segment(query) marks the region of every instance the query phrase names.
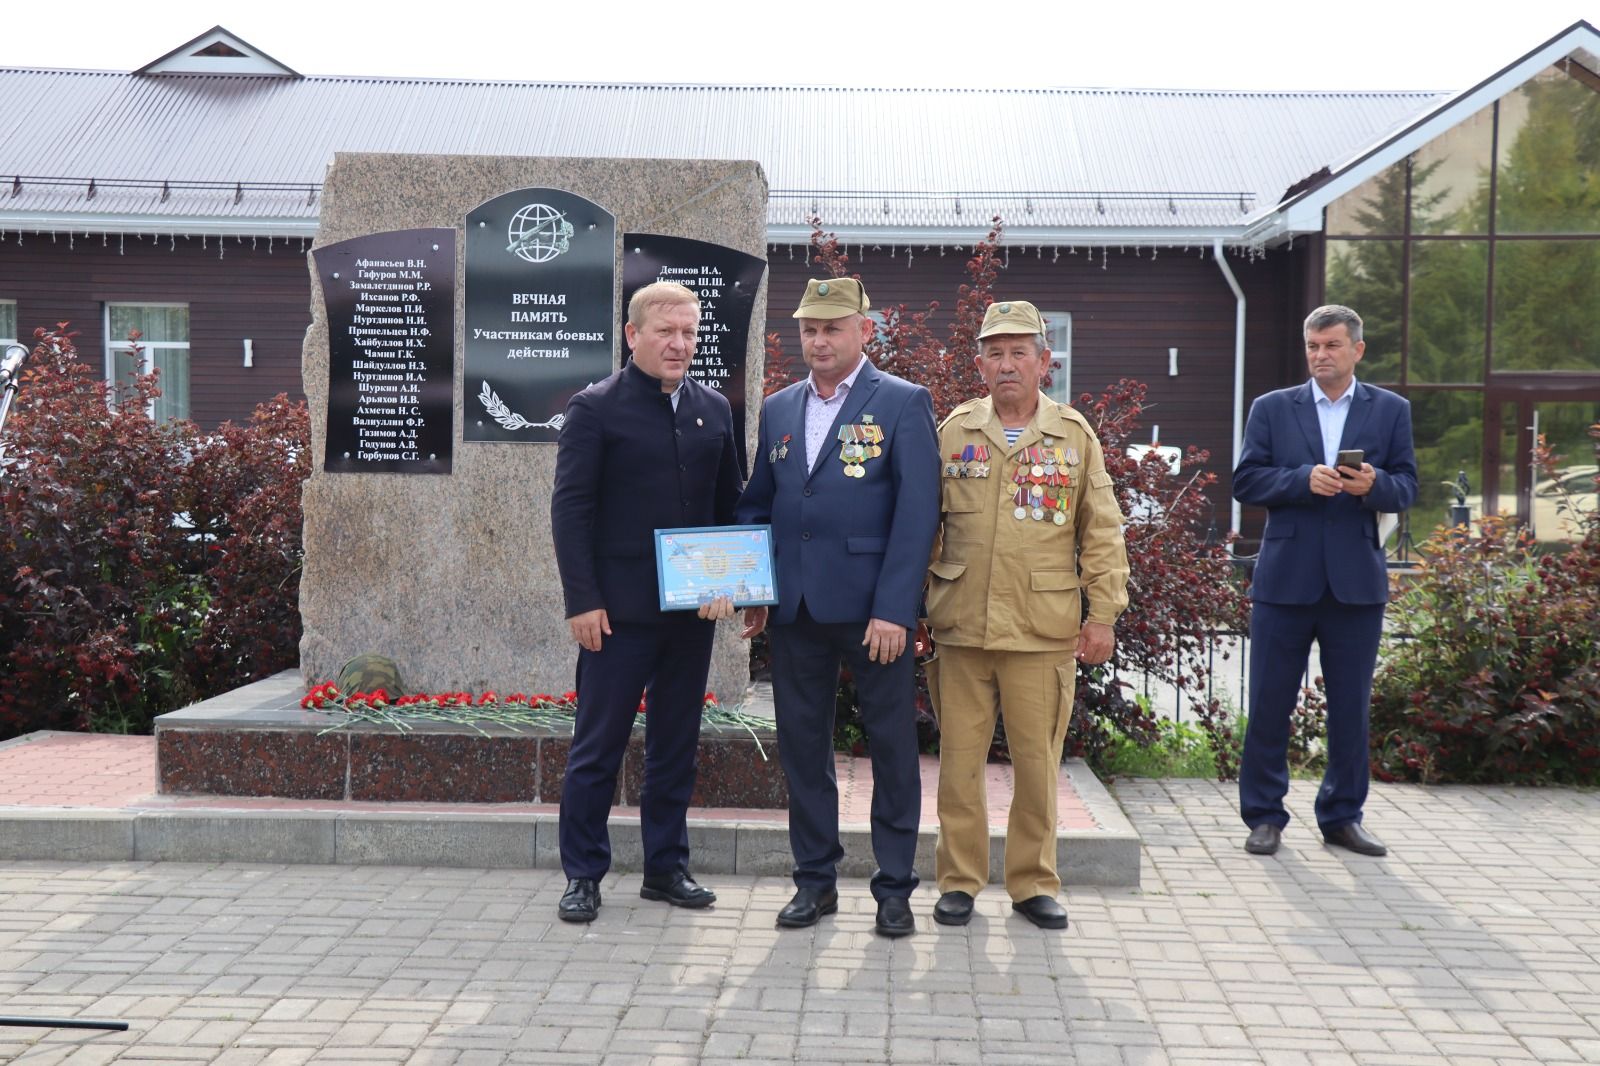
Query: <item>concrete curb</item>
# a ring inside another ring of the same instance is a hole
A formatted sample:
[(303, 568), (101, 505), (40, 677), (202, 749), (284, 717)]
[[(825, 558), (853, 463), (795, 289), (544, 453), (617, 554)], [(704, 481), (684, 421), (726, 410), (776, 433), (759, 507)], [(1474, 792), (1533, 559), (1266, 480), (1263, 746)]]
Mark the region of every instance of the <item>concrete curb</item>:
[[(1075, 758), (1066, 760), (1064, 768), (1075, 791), (1093, 817), (1099, 830), (1058, 834), (1058, 869), (1064, 884), (1077, 886), (1136, 887), (1140, 884), (1142, 851), (1141, 837), (1119, 804), (1083, 760)], [(991, 880), (1003, 881), (1003, 867), (998, 867), (991, 842)]]
[[(0, 809), (0, 860), (226, 862), (339, 865), (403, 865), (480, 868), (559, 868), (556, 813), (443, 813), (372, 811), (187, 809), (154, 811), (15, 807)], [(1068, 771), (1103, 830), (1062, 832), (1058, 837), (1058, 859), (1064, 882), (1070, 885), (1136, 886), (1139, 878), (1141, 843), (1120, 809), (1086, 767), (1074, 760)], [(783, 822), (690, 817), (689, 829), (697, 873), (787, 877), (792, 866), (786, 826)], [(642, 863), (638, 818), (616, 815), (611, 820), (613, 870), (638, 873)], [(874, 868), (868, 827), (846, 827), (841, 834), (846, 854), (839, 868), (842, 876), (869, 877)], [(931, 877), (936, 833), (926, 828), (919, 836), (918, 868)], [(1001, 832), (991, 842), (991, 878), (1002, 883), (1004, 838)]]

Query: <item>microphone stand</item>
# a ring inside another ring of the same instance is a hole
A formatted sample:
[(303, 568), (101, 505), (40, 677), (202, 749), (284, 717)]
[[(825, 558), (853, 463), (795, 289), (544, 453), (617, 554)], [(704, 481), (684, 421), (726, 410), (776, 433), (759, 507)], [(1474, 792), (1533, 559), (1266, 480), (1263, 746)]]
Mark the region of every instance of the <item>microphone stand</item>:
[[(29, 349), (19, 344), (7, 345), (4, 356), (0, 361), (0, 405), (0, 477), (4, 477), (6, 470), (4, 459), (5, 445), (3, 429), (18, 388), (17, 379), (30, 353)], [(55, 1018), (0, 1015), (0, 1027), (30, 1027), (122, 1031), (128, 1030), (129, 1024), (123, 1021), (76, 1018)]]
[(113, 1031), (128, 1031), (129, 1023), (122, 1021), (95, 1020), (76, 1018), (45, 1018), (0, 1016), (0, 1026), (104, 1030)]

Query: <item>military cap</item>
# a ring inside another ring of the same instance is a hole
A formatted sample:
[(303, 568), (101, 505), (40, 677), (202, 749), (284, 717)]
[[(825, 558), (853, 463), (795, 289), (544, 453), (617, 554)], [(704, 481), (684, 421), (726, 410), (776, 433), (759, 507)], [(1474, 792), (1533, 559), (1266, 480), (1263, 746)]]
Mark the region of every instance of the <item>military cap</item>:
[(978, 336), (979, 340), (994, 335), (1037, 335), (1046, 333), (1042, 317), (1034, 304), (1024, 301), (993, 302), (987, 310)]
[(810, 279), (799, 307), (793, 314), (792, 318), (835, 319), (859, 313), (866, 313), (871, 307), (870, 301), (860, 281), (848, 278)]

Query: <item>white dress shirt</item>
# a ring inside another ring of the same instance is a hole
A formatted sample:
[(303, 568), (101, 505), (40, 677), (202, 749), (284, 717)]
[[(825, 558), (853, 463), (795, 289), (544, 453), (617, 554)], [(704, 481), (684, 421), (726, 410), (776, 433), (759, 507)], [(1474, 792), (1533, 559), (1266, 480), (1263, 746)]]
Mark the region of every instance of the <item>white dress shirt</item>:
[(1350, 385), (1336, 402), (1330, 399), (1315, 380), (1311, 382), (1315, 396), (1315, 407), (1321, 433), (1325, 466), (1334, 467), (1345, 425), (1359, 385), (1353, 377)]

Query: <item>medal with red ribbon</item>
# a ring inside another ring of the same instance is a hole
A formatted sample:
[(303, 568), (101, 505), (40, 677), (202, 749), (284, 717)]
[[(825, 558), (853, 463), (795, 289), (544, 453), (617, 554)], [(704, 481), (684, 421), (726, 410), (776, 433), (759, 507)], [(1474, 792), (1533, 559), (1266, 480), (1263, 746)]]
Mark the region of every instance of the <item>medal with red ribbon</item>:
[(1065, 525), (1070, 496), (1071, 478), (1066, 474), (1067, 458), (1059, 448), (1030, 447), (1021, 451), (1014, 457), (1017, 464), (1012, 480), (1017, 487), (1013, 495), (1016, 506), (1013, 515), (1018, 520), (1046, 521), (1047, 516), (1054, 525)]

